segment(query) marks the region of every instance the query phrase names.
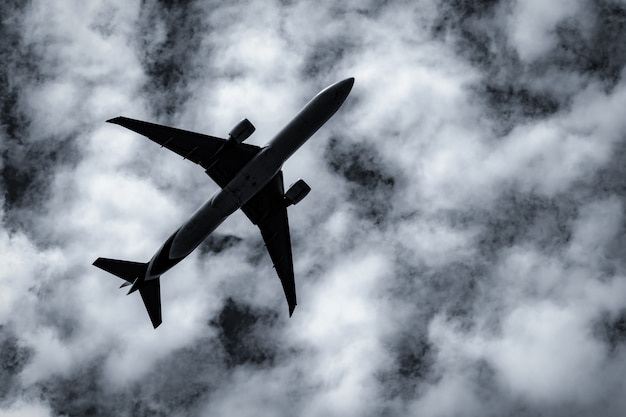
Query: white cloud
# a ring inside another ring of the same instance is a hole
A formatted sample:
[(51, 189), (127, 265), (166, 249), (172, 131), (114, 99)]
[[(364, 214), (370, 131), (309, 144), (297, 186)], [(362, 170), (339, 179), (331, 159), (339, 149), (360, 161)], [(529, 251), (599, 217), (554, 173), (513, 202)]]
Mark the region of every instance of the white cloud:
[(51, 410), (43, 404), (35, 404), (28, 402), (23, 401), (19, 401), (12, 404), (8, 408), (4, 409), (0, 409), (0, 415), (3, 417), (45, 417), (52, 416)]
[(526, 397), (534, 403), (555, 405), (565, 401), (585, 404), (592, 401), (599, 394), (596, 373), (601, 367), (604, 354), (604, 348), (601, 343), (590, 337), (588, 323), (577, 312), (574, 308), (565, 308), (545, 303), (526, 306), (514, 311), (503, 323), (503, 338), (488, 348), (486, 358), (492, 362), (504, 384), (517, 394)]
[(511, 40), (521, 58), (526, 61), (531, 61), (549, 52), (556, 42), (554, 33), (556, 26), (564, 20), (575, 16), (581, 9), (581, 1), (560, 0), (548, 2), (544, 2), (540, 0), (531, 0), (529, 1), (518, 1), (514, 2), (512, 14), (510, 17), (512, 34)]

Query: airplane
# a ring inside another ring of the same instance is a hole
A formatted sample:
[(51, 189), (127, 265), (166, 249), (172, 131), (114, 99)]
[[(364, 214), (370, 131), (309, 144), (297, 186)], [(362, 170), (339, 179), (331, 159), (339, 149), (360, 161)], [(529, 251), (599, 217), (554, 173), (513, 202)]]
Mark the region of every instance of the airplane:
[(354, 83), (354, 78), (349, 78), (331, 85), (320, 92), (264, 147), (243, 143), (256, 129), (249, 120), (243, 119), (229, 133), (228, 139), (224, 139), (120, 116), (106, 121), (122, 126), (142, 135), (168, 149), (201, 166), (209, 176), (221, 188), (169, 237), (148, 262), (142, 263), (100, 257), (93, 262), (95, 266), (126, 281), (119, 288), (130, 286), (128, 294), (139, 291), (152, 324), (155, 329), (162, 323), (160, 288), (160, 277), (194, 251), (226, 218), (239, 209), (258, 227), (283, 288), (291, 317), (297, 303), (287, 208), (300, 202), (310, 191), (310, 187), (300, 178), (284, 192), (282, 164), (332, 117), (345, 101)]

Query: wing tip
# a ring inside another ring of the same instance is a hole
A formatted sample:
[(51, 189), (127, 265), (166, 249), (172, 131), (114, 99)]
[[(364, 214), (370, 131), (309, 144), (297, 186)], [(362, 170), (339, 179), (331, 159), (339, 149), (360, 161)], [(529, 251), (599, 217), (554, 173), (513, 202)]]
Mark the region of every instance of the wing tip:
[(117, 116), (119, 117), (112, 118), (106, 121), (108, 123), (116, 124), (120, 124), (120, 123), (123, 119), (123, 117), (121, 116)]
[(290, 304), (289, 307), (289, 317), (291, 318), (296, 306), (296, 304)]

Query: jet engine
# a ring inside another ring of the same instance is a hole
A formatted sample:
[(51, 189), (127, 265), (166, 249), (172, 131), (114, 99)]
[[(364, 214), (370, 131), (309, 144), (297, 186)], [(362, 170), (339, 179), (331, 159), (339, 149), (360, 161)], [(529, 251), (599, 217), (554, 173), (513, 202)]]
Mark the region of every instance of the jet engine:
[(240, 121), (229, 133), (229, 140), (235, 142), (239, 144), (241, 143), (250, 136), (256, 130), (254, 126), (247, 118)]
[(294, 205), (301, 201), (311, 190), (310, 186), (303, 180), (299, 179), (298, 181), (290, 186), (288, 190), (285, 194), (285, 198), (287, 206)]

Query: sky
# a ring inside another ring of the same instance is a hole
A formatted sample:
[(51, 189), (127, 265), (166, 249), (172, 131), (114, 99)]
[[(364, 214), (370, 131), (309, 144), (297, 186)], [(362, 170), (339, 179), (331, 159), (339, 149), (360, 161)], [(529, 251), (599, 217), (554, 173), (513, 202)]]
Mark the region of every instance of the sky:
[[(0, 203), (0, 416), (466, 416), (623, 416), (626, 411), (626, 236), (626, 119), (622, 114), (626, 104), (626, 2), (620, 0), (328, 1), (52, 1), (0, 2)], [(218, 188), (200, 168), (132, 132), (104, 121), (120, 115), (223, 137), (245, 116), (258, 128), (247, 142), (264, 146), (322, 87), (355, 76), (354, 88), (341, 109), (283, 167), (286, 185), (302, 177), (312, 188), (310, 195), (289, 211), (298, 303), (292, 319), (259, 232), (242, 213), (234, 213), (197, 251), (161, 278), (163, 324), (154, 331), (138, 295), (126, 296), (117, 278), (90, 265), (99, 256), (143, 262)]]

